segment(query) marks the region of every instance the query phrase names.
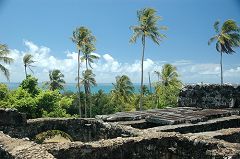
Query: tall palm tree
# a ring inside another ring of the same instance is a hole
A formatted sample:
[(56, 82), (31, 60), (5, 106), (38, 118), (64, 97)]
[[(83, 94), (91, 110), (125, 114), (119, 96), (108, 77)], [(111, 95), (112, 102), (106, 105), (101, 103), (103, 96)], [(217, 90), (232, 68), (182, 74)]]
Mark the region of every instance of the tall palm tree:
[(73, 31), (72, 39), (73, 43), (77, 44), (76, 45), (78, 50), (78, 68), (77, 66), (78, 72), (77, 80), (78, 94), (78, 98), (79, 110), (79, 114), (81, 118), (81, 106), (80, 87), (80, 53), (85, 49), (86, 45), (90, 45), (91, 43), (95, 42), (95, 38), (92, 34), (90, 30), (85, 27), (79, 27), (78, 29), (77, 27), (75, 31)]
[[(95, 50), (95, 48), (94, 43), (91, 43), (87, 45), (86, 46), (83, 51), (83, 56), (81, 58), (82, 62), (85, 61), (86, 71), (87, 71), (89, 72), (87, 73), (90, 73), (89, 69), (88, 66), (91, 68), (92, 68), (92, 63), (94, 63), (94, 59), (95, 60), (99, 59), (99, 57), (91, 53)], [(87, 94), (85, 90), (85, 96), (86, 94), (85, 101), (85, 106), (86, 104), (86, 99), (90, 99), (91, 95), (91, 92), (89, 92), (91, 91), (87, 92)], [(90, 117), (92, 117), (91, 101), (92, 100), (89, 100), (90, 112)], [(89, 83), (87, 84), (85, 84), (89, 87), (89, 91), (90, 89), (90, 81), (85, 81)], [(92, 72), (91, 73), (92, 74), (95, 76)]]
[(53, 91), (56, 90), (60, 90), (64, 89), (64, 86), (65, 82), (63, 78), (64, 78), (64, 75), (62, 74), (60, 70), (56, 69), (49, 71), (49, 77), (50, 81), (46, 82), (46, 85), (48, 85), (49, 89)]
[(138, 25), (139, 26), (133, 26), (129, 27), (134, 31), (133, 35), (130, 40), (131, 43), (135, 43), (137, 39), (137, 38), (141, 38), (142, 46), (141, 68), (141, 88), (140, 101), (139, 106), (140, 104), (140, 110), (142, 110), (142, 106), (143, 88), (143, 66), (145, 50), (145, 42), (147, 37), (149, 38), (155, 43), (159, 45), (161, 39), (165, 37), (165, 35), (161, 34), (160, 34), (159, 30), (164, 29), (166, 29), (166, 27), (159, 27), (158, 25), (158, 21), (162, 18), (156, 15), (156, 10), (151, 8), (144, 8), (144, 9), (137, 11)]
[[(92, 70), (87, 70), (82, 73), (83, 78), (81, 79), (80, 84), (84, 85), (85, 93), (86, 97), (85, 98), (85, 117), (87, 117), (87, 98), (90, 96), (91, 92), (91, 86), (95, 86), (97, 85), (96, 82), (95, 77), (94, 79), (95, 75), (95, 74), (92, 73)], [(89, 104), (90, 108), (90, 116), (91, 118), (92, 114), (91, 104)]]
[[(2, 62), (6, 64), (11, 64), (13, 61), (13, 59), (7, 56), (11, 53), (10, 52), (7, 46), (8, 45), (0, 44), (0, 45), (0, 62)], [(7, 79), (9, 81), (10, 74), (8, 69), (5, 67), (0, 63), (0, 69), (3, 73), (4, 75)]]
[(32, 65), (35, 61), (33, 59), (33, 55), (29, 54), (25, 54), (23, 58), (24, 67), (25, 69), (25, 75), (27, 80), (27, 67), (33, 74), (33, 71), (31, 67), (35, 67)]
[(212, 42), (216, 41), (216, 50), (220, 53), (220, 57), (221, 75), (221, 86), (223, 83), (223, 72), (222, 59), (223, 53), (229, 54), (233, 54), (235, 51), (232, 49), (240, 46), (240, 29), (236, 22), (233, 20), (229, 19), (223, 23), (222, 27), (220, 29), (219, 26), (220, 22), (218, 21), (217, 20), (214, 24), (214, 28), (216, 33), (217, 34), (210, 38), (211, 39), (207, 42), (209, 46)]
[(111, 92), (112, 96), (112, 100), (115, 101), (119, 101), (121, 104), (121, 108), (122, 112), (124, 110), (123, 105), (125, 103), (129, 103), (131, 100), (134, 93), (134, 87), (130, 79), (127, 75), (123, 75), (121, 76), (117, 76), (116, 78), (116, 82), (117, 83), (113, 84), (114, 88)]

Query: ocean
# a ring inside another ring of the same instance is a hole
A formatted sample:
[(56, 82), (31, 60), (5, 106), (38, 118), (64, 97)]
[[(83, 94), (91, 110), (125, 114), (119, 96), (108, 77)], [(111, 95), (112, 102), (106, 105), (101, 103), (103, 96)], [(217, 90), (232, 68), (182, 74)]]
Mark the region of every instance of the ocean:
[[(97, 86), (93, 87), (91, 87), (92, 94), (93, 93), (95, 93), (98, 92), (101, 88), (105, 93), (109, 93), (113, 88), (113, 84), (111, 83), (99, 83)], [(77, 90), (76, 83), (67, 83), (64, 85), (64, 89), (63, 92), (71, 91), (72, 92), (77, 92)], [(7, 84), (9, 89), (12, 90), (17, 88), (20, 84), (21, 83), (5, 83), (3, 84)], [(135, 89), (135, 93), (138, 93), (140, 89), (140, 84), (133, 84)], [(43, 88), (43, 84), (41, 82), (39, 85), (40, 88)], [(80, 89), (83, 90), (83, 88)]]

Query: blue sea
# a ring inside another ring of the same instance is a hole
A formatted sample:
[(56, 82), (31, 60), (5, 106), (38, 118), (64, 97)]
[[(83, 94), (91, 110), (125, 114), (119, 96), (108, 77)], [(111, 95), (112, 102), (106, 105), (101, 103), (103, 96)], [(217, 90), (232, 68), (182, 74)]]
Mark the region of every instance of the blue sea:
[[(96, 93), (97, 92), (101, 89), (106, 93), (109, 93), (113, 88), (113, 84), (111, 83), (101, 83), (96, 86), (91, 88), (92, 93)], [(72, 92), (77, 92), (77, 90), (76, 83), (67, 83), (64, 85), (64, 89), (63, 92), (71, 91)], [(21, 83), (4, 83), (7, 84), (9, 89), (12, 90), (17, 88), (20, 84)], [(139, 92), (140, 88), (140, 84), (134, 84), (135, 92)], [(40, 88), (44, 88), (42, 83), (40, 83), (39, 86)], [(80, 89), (83, 90), (83, 88)]]

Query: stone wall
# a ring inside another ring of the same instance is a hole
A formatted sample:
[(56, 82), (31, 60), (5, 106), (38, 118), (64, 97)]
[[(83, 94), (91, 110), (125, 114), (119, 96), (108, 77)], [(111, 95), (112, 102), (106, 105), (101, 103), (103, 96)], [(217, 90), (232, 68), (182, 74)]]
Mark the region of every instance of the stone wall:
[(0, 126), (0, 131), (2, 131), (6, 134), (10, 135), (12, 137), (23, 138), (27, 137), (33, 140), (35, 136), (40, 133), (50, 130), (60, 130), (68, 134), (72, 137), (74, 141), (83, 141), (81, 142), (96, 141), (102, 139), (117, 138), (115, 137), (124, 136), (134, 136), (134, 132), (132, 132), (127, 129), (131, 129), (134, 131), (134, 128), (128, 128), (127, 126), (123, 126), (113, 123), (109, 124), (95, 119), (80, 119), (48, 118), (41, 118), (37, 119), (33, 119), (29, 120), (28, 121), (26, 125), (12, 126)]
[(13, 125), (13, 126), (24, 125), (27, 123), (26, 114), (20, 113), (15, 109), (4, 109), (0, 108), (0, 126)]
[(211, 108), (231, 108), (229, 107), (239, 108), (240, 106), (240, 86), (236, 86), (236, 87), (229, 85), (222, 85), (224, 86), (212, 84), (210, 85), (186, 85), (181, 91), (179, 95), (178, 104), (179, 107), (190, 107)]

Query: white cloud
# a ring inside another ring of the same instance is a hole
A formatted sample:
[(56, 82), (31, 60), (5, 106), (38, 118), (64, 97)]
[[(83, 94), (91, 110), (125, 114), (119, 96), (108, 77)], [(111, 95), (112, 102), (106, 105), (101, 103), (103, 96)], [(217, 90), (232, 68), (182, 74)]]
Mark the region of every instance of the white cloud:
[[(43, 46), (39, 46), (30, 41), (24, 41), (24, 45), (26, 46), (26, 51), (22, 51), (15, 49), (11, 49), (11, 53), (10, 55), (15, 61), (13, 64), (5, 66), (10, 70), (11, 78), (10, 76), (12, 82), (18, 82), (22, 81), (25, 77), (24, 73), (24, 69), (22, 59), (25, 54), (29, 53), (33, 55), (36, 62), (33, 69), (35, 74), (33, 75), (38, 78), (40, 82), (49, 80), (48, 74), (49, 70), (56, 69), (60, 69), (65, 76), (65, 80), (68, 82), (75, 82), (75, 78), (77, 75), (77, 59), (78, 53), (68, 51), (64, 52), (65, 56), (64, 58), (60, 59), (54, 56), (49, 47)], [(182, 59), (177, 61), (167, 62), (169, 61), (155, 61), (147, 57), (144, 61), (144, 81), (148, 83), (148, 76), (147, 72), (151, 72), (152, 79), (153, 81), (158, 78), (152, 73), (156, 70), (160, 71), (164, 63), (170, 63), (176, 66), (180, 74), (183, 81), (188, 83), (205, 82), (219, 82), (220, 68), (219, 64), (209, 63), (195, 63), (189, 60)], [(116, 59), (110, 54), (105, 54), (101, 55), (98, 53), (92, 53), (95, 55), (101, 57), (100, 59), (93, 64), (93, 70), (96, 75), (96, 79), (98, 83), (110, 83), (114, 82), (117, 75), (121, 75), (125, 74), (129, 76), (131, 80), (135, 83), (140, 83), (141, 65), (141, 60), (136, 60), (131, 63), (123, 63)], [(228, 81), (237, 81), (240, 77), (240, 66), (225, 71), (224, 74)], [(0, 81), (6, 82), (6, 80), (1, 74)], [(81, 70), (85, 69), (85, 64), (82, 63)]]
[(226, 70), (224, 73), (224, 76), (229, 77), (233, 77), (233, 76), (239, 79), (240, 79), (240, 66), (237, 66), (239, 67), (228, 69), (230, 70)]

